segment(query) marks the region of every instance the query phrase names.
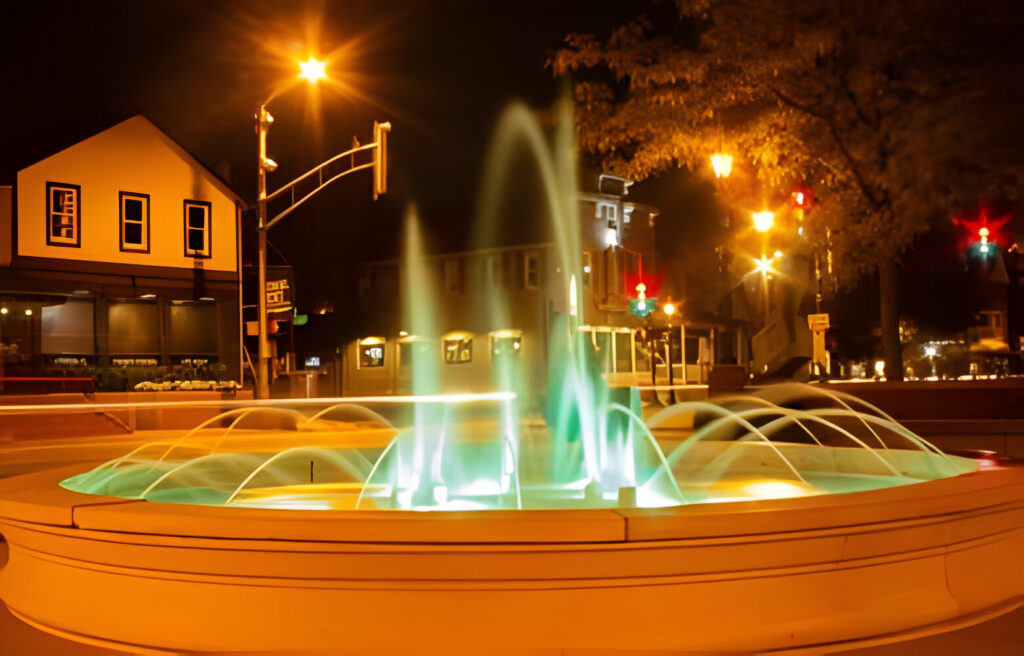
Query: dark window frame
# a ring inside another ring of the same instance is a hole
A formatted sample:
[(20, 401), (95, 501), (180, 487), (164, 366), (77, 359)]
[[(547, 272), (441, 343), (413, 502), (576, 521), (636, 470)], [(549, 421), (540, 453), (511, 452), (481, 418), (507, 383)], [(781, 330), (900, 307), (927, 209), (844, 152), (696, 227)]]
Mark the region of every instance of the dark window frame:
[[(539, 251), (528, 251), (524, 253), (523, 260), (524, 277), (523, 278), (523, 288), (529, 290), (535, 290), (540, 288), (542, 283), (541, 278), (541, 260)], [(531, 262), (535, 263), (533, 280), (531, 283)]]
[[(150, 195), (142, 193), (119, 191), (119, 243), (121, 252), (126, 252), (146, 254), (150, 253), (150, 240), (151, 236), (150, 227), (150, 206), (151, 202)], [(125, 240), (125, 199), (144, 200), (144, 214), (142, 221), (144, 228), (144, 246), (136, 244), (128, 244)]]
[[(48, 181), (44, 184), (46, 188), (46, 218), (45, 222), (46, 238), (46, 245), (53, 246), (80, 248), (81, 244), (81, 185)], [(61, 237), (54, 241), (52, 215), (53, 210), (52, 203), (52, 193), (54, 189), (75, 190), (75, 200), (74, 213), (72, 225), (74, 241), (63, 241)]]
[[(184, 256), (200, 259), (208, 259), (212, 257), (212, 203), (207, 201), (185, 199), (183, 203), (183, 236)], [(189, 230), (195, 228), (190, 228), (189, 223), (189, 209), (192, 207), (205, 207), (206, 217), (204, 231), (204, 244), (205, 248), (202, 252), (193, 250), (189, 248)]]

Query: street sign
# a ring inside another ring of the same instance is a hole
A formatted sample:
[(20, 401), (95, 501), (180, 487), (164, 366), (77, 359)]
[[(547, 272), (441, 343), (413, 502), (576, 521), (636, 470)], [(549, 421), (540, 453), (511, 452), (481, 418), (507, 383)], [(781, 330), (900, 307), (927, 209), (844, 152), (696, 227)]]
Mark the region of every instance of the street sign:
[(822, 313), (820, 314), (809, 314), (807, 318), (809, 329), (813, 331), (824, 331), (830, 328), (829, 315), (828, 313)]

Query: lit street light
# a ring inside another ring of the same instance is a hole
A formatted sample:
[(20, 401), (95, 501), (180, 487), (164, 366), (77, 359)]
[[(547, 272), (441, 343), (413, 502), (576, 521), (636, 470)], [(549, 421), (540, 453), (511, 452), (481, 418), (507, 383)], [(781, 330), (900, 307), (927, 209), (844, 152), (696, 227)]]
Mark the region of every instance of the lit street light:
[(325, 72), (326, 62), (318, 60), (311, 57), (306, 62), (299, 62), (300, 71), (299, 78), (304, 79), (313, 84), (327, 77)]
[[(669, 398), (670, 404), (674, 404), (676, 400), (674, 389), (674, 381), (673, 364), (671, 356), (672, 326), (672, 317), (676, 310), (676, 306), (672, 302), (667, 302), (661, 307), (668, 320), (668, 329), (666, 335), (666, 346), (665, 357), (667, 369), (669, 388)], [(685, 340), (681, 339), (682, 364), (684, 379), (685, 383)]]
[[(775, 258), (768, 258), (764, 253), (760, 259), (755, 259), (755, 273), (761, 273), (765, 275), (772, 271), (771, 266)], [(776, 257), (782, 253), (777, 252)]]
[[(326, 186), (348, 174), (365, 169), (373, 169), (373, 200), (387, 191), (386, 167), (387, 134), (391, 127), (390, 123), (374, 123), (374, 140), (371, 144), (358, 145), (323, 162), (313, 169), (267, 196), (266, 174), (275, 170), (279, 165), (267, 156), (266, 145), (268, 129), (274, 120), (267, 110), (267, 105), (277, 94), (277, 90), (267, 100), (260, 104), (257, 116), (258, 150), (258, 315), (258, 361), (256, 371), (256, 398), (269, 398), (269, 368), (270, 352), (268, 338), (266, 261), (266, 234), (269, 229)], [(326, 77), (325, 62), (311, 58), (298, 64), (300, 71), (298, 77), (313, 85)], [(290, 193), (291, 202), (288, 208), (280, 212), (268, 222), (267, 203), (277, 198), (284, 198)], [(317, 181), (318, 187), (299, 196), (295, 192), (296, 185), (304, 181)], [(373, 162), (356, 165), (355, 155), (364, 151), (373, 152)], [(350, 163), (349, 169), (340, 172), (330, 171), (325, 177), (325, 169), (339, 161)]]
[(724, 178), (728, 178), (731, 172), (732, 163), (733, 159), (731, 155), (720, 153), (716, 153), (711, 156), (712, 167), (716, 177), (720, 179)]
[(764, 211), (756, 212), (752, 213), (752, 217), (755, 230), (762, 233), (770, 231), (774, 224), (774, 213), (766, 210)]
[[(266, 174), (277, 169), (277, 163), (267, 157), (266, 144), (268, 131), (275, 118), (268, 112), (266, 107), (272, 97), (260, 104), (257, 116), (258, 148), (258, 230), (258, 359), (256, 377), (256, 397), (263, 399), (269, 398), (269, 368), (270, 352), (268, 338), (268, 330), (266, 288), (266, 239), (267, 207), (265, 201), (267, 196), (266, 187)], [(325, 69), (326, 63), (310, 57), (307, 61), (299, 63), (300, 72), (299, 77), (313, 84), (326, 77)]]

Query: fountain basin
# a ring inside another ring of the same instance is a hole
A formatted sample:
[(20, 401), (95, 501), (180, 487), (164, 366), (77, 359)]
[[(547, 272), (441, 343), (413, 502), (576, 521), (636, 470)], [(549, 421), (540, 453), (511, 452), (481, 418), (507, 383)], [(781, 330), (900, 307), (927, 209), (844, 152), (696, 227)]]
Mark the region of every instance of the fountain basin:
[(38, 627), (71, 638), (137, 652), (331, 650), (356, 653), (506, 649), (742, 651), (826, 650), (891, 641), (947, 630), (1011, 610), (1024, 602), (1024, 574), (1015, 563), (1024, 546), (1024, 467), (991, 467), (958, 476), (866, 492), (642, 509), (502, 510), (459, 512), (291, 510), (170, 504), (81, 494), (57, 486), (79, 468), (60, 469), (0, 480), (0, 531), (9, 543), (9, 559), (0, 571), (0, 595), (15, 614)]

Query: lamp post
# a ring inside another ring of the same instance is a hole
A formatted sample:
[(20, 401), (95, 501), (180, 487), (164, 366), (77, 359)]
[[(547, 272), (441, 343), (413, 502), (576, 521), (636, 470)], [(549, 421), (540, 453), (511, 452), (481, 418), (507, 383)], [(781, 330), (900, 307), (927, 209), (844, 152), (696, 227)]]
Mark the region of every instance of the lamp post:
[[(257, 116), (258, 150), (258, 224), (257, 228), (258, 244), (258, 354), (256, 396), (261, 399), (269, 398), (269, 366), (270, 354), (269, 350), (266, 293), (266, 261), (267, 257), (266, 242), (267, 223), (266, 188), (266, 174), (277, 169), (277, 163), (267, 157), (266, 149), (267, 133), (274, 119), (266, 107), (273, 95), (259, 105)], [(312, 84), (326, 78), (325, 63), (310, 57), (306, 62), (299, 62), (300, 72), (299, 77)]]
[(768, 279), (769, 274), (772, 270), (772, 264), (776, 258), (781, 256), (781, 252), (777, 252), (773, 258), (768, 258), (763, 254), (759, 260), (755, 260), (755, 272), (760, 272), (762, 279), (762, 288), (765, 328), (769, 324), (770, 316), (769, 290)]
[[(663, 309), (668, 321), (668, 326), (666, 344), (666, 360), (668, 372), (669, 396), (670, 405), (674, 405), (676, 401), (674, 390), (674, 383), (673, 364), (671, 356), (672, 326), (672, 317), (676, 310), (676, 306), (672, 302), (668, 302), (663, 305)], [(685, 343), (681, 343), (682, 363), (685, 384), (685, 370), (686, 366), (685, 353)]]

